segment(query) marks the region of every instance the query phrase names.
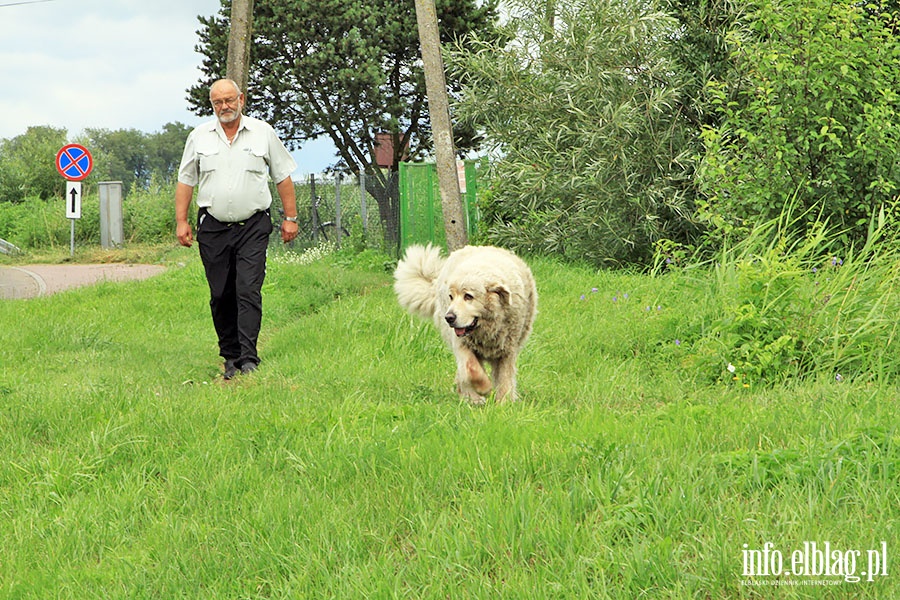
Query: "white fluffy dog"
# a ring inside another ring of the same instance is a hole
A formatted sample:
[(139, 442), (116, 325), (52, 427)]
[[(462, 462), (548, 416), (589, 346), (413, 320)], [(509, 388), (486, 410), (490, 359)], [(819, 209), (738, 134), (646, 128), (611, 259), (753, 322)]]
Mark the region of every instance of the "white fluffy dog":
[(394, 273), (395, 281), (394, 288), (401, 306), (414, 315), (433, 320), (454, 353), (457, 365), (456, 383), (459, 394), (474, 404), (482, 404), (493, 386), (484, 369), (484, 363), (490, 364), (496, 400), (516, 400), (516, 359), (531, 331), (537, 308), (537, 291), (531, 270), (519, 257), (504, 249), (488, 246), (466, 246), (444, 258), (437, 247), (416, 245), (408, 248)]

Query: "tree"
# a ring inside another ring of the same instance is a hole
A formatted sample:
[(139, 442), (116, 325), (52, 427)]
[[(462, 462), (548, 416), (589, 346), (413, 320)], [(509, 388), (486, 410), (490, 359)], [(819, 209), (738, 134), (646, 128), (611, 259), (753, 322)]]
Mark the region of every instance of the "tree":
[[(682, 115), (687, 118), (695, 130), (699, 142), (701, 126), (713, 126), (718, 123), (719, 115), (710, 105), (706, 87), (709, 80), (714, 79), (722, 82), (731, 81), (735, 76), (737, 68), (728, 50), (727, 36), (748, 4), (731, 2), (710, 2), (706, 0), (663, 0), (667, 12), (679, 21), (678, 35), (672, 40), (671, 54), (685, 76), (685, 85), (680, 96), (680, 110)], [(698, 143), (698, 151), (703, 149)]]
[(91, 176), (91, 181), (121, 181), (126, 192), (136, 185), (145, 186), (150, 177), (150, 171), (145, 134), (135, 129), (110, 130), (89, 128), (84, 131), (85, 138), (82, 142), (91, 152), (94, 159), (94, 169)]
[(645, 263), (651, 258), (655, 242), (664, 238), (684, 240), (691, 231), (690, 162), (693, 132), (678, 107), (683, 74), (671, 57), (671, 46), (678, 33), (677, 23), (649, 3), (626, 0), (575, 0), (558, 4), (552, 19), (546, 10), (552, 3), (521, 0), (509, 3), (515, 19), (511, 21), (510, 45), (480, 40), (474, 52), (459, 48), (450, 64), (465, 76), (465, 88), (457, 111), (468, 120), (482, 124), (498, 158), (491, 164), (491, 201), (484, 208), (491, 238), (506, 246), (528, 251), (554, 253), (600, 265)]
[(147, 135), (146, 145), (148, 165), (153, 176), (157, 177), (161, 183), (171, 183), (176, 179), (186, 139), (193, 128), (180, 122), (168, 123), (160, 131)]
[(64, 191), (64, 180), (56, 169), (55, 162), (56, 155), (66, 143), (67, 133), (65, 129), (42, 126), (28, 127), (25, 133), (9, 140), (0, 140), (0, 201), (19, 202), (26, 198), (35, 196), (44, 199), (62, 195)]
[[(159, 132), (148, 134), (132, 129), (122, 130), (88, 129), (76, 140), (89, 149), (93, 158), (93, 170), (84, 183), (113, 180), (122, 181), (126, 195), (133, 187), (146, 188), (153, 182), (171, 183), (176, 177), (185, 141), (192, 128), (178, 122), (166, 124)], [(65, 189), (64, 180), (56, 169), (55, 158), (60, 149), (68, 143), (66, 129), (39, 126), (28, 128), (24, 134), (8, 140), (0, 140), (0, 202), (9, 201), (18, 202), (30, 197), (49, 198), (62, 196)]]
[(729, 38), (730, 49), (740, 77), (710, 84), (717, 101), (719, 124), (705, 129), (706, 152), (699, 179), (707, 198), (701, 204), (702, 214), (720, 234), (745, 231), (756, 222), (778, 216), (789, 202), (810, 221), (822, 216), (848, 231), (848, 240), (863, 238), (878, 207), (892, 202), (900, 190), (900, 45), (893, 11), (881, 11), (875, 3), (867, 5), (827, 0), (760, 0)]
[(87, 129), (81, 142), (91, 150), (94, 160), (94, 170), (88, 180), (92, 181), (121, 181), (126, 194), (134, 187), (146, 189), (154, 178), (161, 183), (170, 183), (176, 177), (185, 142), (192, 128), (177, 122), (164, 125), (161, 131), (149, 134), (133, 129), (108, 130), (104, 129)]
[[(365, 171), (367, 186), (379, 204), (380, 216), (385, 224), (397, 223), (398, 207), (394, 172), (405, 153), (414, 158), (428, 152), (432, 147), (413, 0), (255, 0), (247, 112), (271, 122), (291, 148), (326, 134), (338, 148), (337, 166), (356, 174)], [(209, 85), (225, 73), (229, 0), (225, 0), (218, 15), (201, 19), (199, 51), (206, 56), (202, 66), (205, 78), (189, 90), (189, 103), (198, 114), (211, 114), (208, 99)], [(496, 0), (444, 0), (438, 4), (442, 43), (450, 43), (476, 33), (489, 40), (495, 36)], [(375, 163), (374, 140), (379, 133), (389, 133), (393, 138), (394, 161), (387, 173)], [(471, 126), (455, 128), (456, 148), (462, 153), (477, 143)], [(457, 80), (448, 81), (451, 93), (459, 88)]]

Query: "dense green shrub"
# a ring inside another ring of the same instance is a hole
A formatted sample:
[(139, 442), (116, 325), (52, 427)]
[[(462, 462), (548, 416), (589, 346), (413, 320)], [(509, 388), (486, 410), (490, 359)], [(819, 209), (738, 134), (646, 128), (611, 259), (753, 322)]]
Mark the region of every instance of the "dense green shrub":
[(845, 231), (845, 241), (864, 240), (872, 215), (900, 191), (900, 118), (900, 38), (896, 37), (894, 15), (882, 13), (876, 5), (827, 0), (760, 0), (751, 5), (743, 26), (733, 31), (729, 39), (738, 76), (728, 83), (718, 81), (709, 85), (721, 123), (704, 131), (706, 153), (698, 180), (707, 197), (699, 203), (701, 216), (720, 234), (749, 231), (752, 225), (776, 217), (795, 194), (799, 208), (807, 210), (805, 220), (795, 224), (802, 229), (820, 215)]
[(66, 245), (70, 243), (70, 222), (65, 217), (65, 205), (61, 198), (54, 200), (45, 200), (32, 196), (21, 202), (0, 202), (0, 237), (23, 249), (43, 249)]
[[(19, 203), (0, 203), (0, 237), (24, 249), (46, 249), (70, 244), (71, 224), (65, 213), (65, 206), (61, 198), (46, 200), (38, 198), (29, 198)], [(123, 202), (123, 242), (128, 243), (157, 243), (174, 242), (174, 222), (173, 191), (168, 188), (159, 188), (153, 191), (133, 190)], [(96, 190), (87, 193), (82, 203), (82, 214), (75, 224), (76, 243), (99, 245), (101, 241), (99, 199)]]
[[(174, 186), (156, 186), (148, 190), (134, 188), (123, 203), (123, 226), (126, 242), (135, 242), (152, 243), (170, 241), (174, 241), (175, 224), (174, 203)], [(189, 211), (189, 217), (193, 220), (193, 211)]]
[[(70, 224), (65, 215), (65, 206), (61, 197), (48, 200), (33, 197), (19, 203), (0, 202), (0, 237), (24, 249), (45, 249), (70, 244)], [(123, 200), (123, 244), (142, 244), (175, 243), (174, 184), (161, 183), (152, 178), (150, 187), (145, 189), (135, 185)], [(350, 233), (350, 239), (344, 242), (360, 253), (367, 248), (380, 248), (384, 238), (377, 217), (377, 213), (370, 205), (365, 228), (361, 219), (361, 204), (358, 184), (346, 182), (341, 188), (342, 226)], [(82, 203), (82, 217), (75, 222), (76, 243), (97, 245), (101, 242), (99, 196), (96, 187), (85, 184), (84, 189), (86, 193)], [(335, 186), (318, 184), (316, 194), (325, 197), (320, 207), (320, 219), (335, 220)], [(296, 188), (298, 209), (301, 217), (301, 227), (309, 227), (310, 190), (306, 184), (298, 184)], [(280, 201), (273, 190), (273, 220), (276, 226), (272, 239), (279, 240)], [(196, 203), (187, 214), (192, 223), (196, 218)], [(281, 249), (280, 241), (272, 250)]]

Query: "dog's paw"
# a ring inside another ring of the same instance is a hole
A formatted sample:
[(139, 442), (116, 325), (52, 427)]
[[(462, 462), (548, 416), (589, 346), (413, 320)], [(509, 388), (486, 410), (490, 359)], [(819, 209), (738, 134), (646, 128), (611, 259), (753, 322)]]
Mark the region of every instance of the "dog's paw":
[(490, 393), (492, 387), (492, 383), (480, 362), (476, 358), (472, 357), (466, 363), (466, 374), (468, 383), (475, 392), (480, 395), (485, 396)]
[(498, 393), (495, 397), (496, 401), (501, 404), (506, 403), (515, 403), (517, 400), (517, 396), (515, 392), (509, 392), (511, 393), (501, 394)]
[(486, 403), (486, 398), (478, 395), (474, 395), (467, 398), (468, 403), (472, 406), (484, 406)]
[(483, 406), (486, 402), (486, 395), (481, 395), (468, 384), (468, 382), (457, 382), (457, 392), (462, 400), (466, 401), (470, 404), (476, 406)]

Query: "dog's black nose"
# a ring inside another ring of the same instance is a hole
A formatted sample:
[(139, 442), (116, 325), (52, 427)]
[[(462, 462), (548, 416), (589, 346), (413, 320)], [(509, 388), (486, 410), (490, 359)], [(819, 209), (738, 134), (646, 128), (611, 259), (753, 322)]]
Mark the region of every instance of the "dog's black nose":
[(455, 314), (453, 313), (448, 313), (444, 316), (446, 321), (451, 327), (455, 325), (457, 318)]

